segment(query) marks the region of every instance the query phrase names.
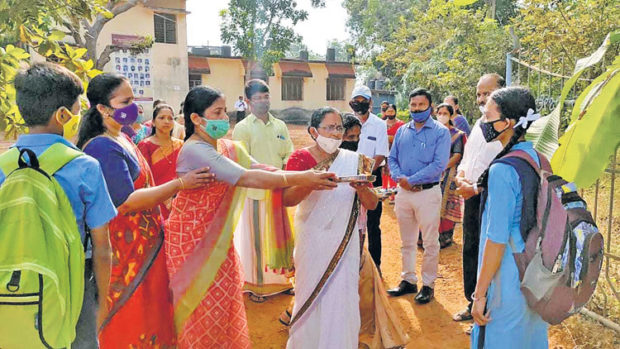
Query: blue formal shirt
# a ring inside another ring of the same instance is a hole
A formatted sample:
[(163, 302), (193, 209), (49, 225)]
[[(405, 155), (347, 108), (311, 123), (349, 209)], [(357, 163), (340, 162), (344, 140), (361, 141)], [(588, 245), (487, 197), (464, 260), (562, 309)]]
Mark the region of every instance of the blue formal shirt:
[(396, 182), (402, 177), (406, 177), (408, 181), (411, 185), (415, 185), (439, 182), (441, 176), (447, 165), (450, 155), (451, 137), (448, 129), (432, 118), (430, 116), (421, 128), (416, 130), (413, 120), (401, 127), (396, 133), (388, 159), (390, 174)]
[[(83, 242), (85, 235), (85, 225), (92, 229), (100, 227), (112, 220), (118, 214), (109, 196), (104, 178), (98, 161), (90, 156), (85, 154), (76, 158), (65, 165), (53, 175), (63, 189), (72, 207)], [(56, 143), (61, 143), (78, 150), (75, 146), (59, 135), (51, 134), (29, 134), (19, 136), (18, 141), (11, 147), (26, 148), (31, 150), (39, 157), (48, 147)], [(5, 181), (5, 175), (0, 169), (0, 185)]]

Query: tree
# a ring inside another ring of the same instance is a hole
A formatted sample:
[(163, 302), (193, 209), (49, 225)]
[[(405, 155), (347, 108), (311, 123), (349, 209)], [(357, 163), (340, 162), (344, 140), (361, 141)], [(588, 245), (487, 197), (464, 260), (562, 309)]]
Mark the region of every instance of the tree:
[[(107, 0), (3, 0), (0, 5), (0, 124), (5, 126), (5, 138), (14, 138), (20, 133), (27, 132), (15, 103), (15, 92), (12, 81), (21, 64), (32, 57), (27, 50), (38, 53), (47, 60), (55, 61), (71, 70), (79, 76), (87, 87), (89, 79), (100, 73), (100, 69), (108, 62), (111, 53), (120, 49), (114, 46), (107, 46), (101, 54), (97, 54), (96, 43), (103, 26), (115, 16), (126, 11), (140, 3), (146, 2), (146, 0), (111, 1)], [(129, 49), (138, 52), (147, 48), (152, 44), (152, 39), (148, 37), (136, 43)], [(68, 44), (64, 42), (67, 35), (73, 38), (73, 43)]]
[[(93, 21), (77, 16), (71, 16), (59, 22), (69, 30), (65, 33), (74, 39), (76, 45), (87, 49), (87, 58), (93, 60), (97, 69), (102, 70), (106, 64), (110, 61), (110, 55), (115, 52), (119, 51), (123, 48), (113, 45), (107, 45), (100, 54), (97, 51), (97, 42), (101, 31), (105, 25), (116, 16), (129, 10), (139, 4), (145, 4), (148, 0), (115, 0), (111, 1), (105, 1), (105, 5), (100, 8), (102, 10), (96, 16)], [(148, 36), (133, 43), (129, 49), (135, 53), (139, 53), (152, 46), (153, 42), (152, 37)]]
[[(457, 6), (453, 3), (440, 0), (413, 2), (414, 6), (406, 10), (400, 10), (398, 19), (386, 20), (396, 29), (391, 33), (385, 33), (385, 38), (377, 37), (370, 54), (366, 56), (367, 64), (380, 71), (385, 78), (387, 87), (405, 94), (415, 87), (427, 87), (438, 101), (448, 94), (456, 94), (459, 98), (461, 107), (468, 116), (478, 110), (475, 106), (475, 87), (479, 77), (485, 73), (494, 72), (502, 73), (505, 69), (505, 54), (509, 51), (511, 46), (508, 34), (496, 21), (486, 17), (486, 8), (475, 9)], [(392, 13), (393, 9), (385, 12), (377, 3), (379, 13)], [(383, 2), (387, 6), (395, 6), (393, 2)], [(361, 29), (370, 31), (370, 27)]]
[[(271, 73), (273, 64), (284, 57), (286, 52), (292, 44), (300, 41), (300, 36), (295, 33), (294, 27), (298, 22), (306, 20), (308, 16), (307, 11), (298, 9), (296, 1), (292, 0), (231, 0), (227, 9), (221, 11), (220, 15), (223, 19), (221, 27), (221, 38), (224, 43), (233, 45), (238, 54), (247, 59), (253, 64), (257, 61), (265, 73)], [(324, 5), (324, 0), (311, 0), (312, 6), (320, 6)], [(251, 68), (246, 71), (249, 76)]]
[(347, 41), (340, 41), (336, 39), (328, 41), (328, 47), (335, 49), (336, 57), (336, 61), (343, 62), (347, 62), (354, 58), (356, 53), (355, 46)]

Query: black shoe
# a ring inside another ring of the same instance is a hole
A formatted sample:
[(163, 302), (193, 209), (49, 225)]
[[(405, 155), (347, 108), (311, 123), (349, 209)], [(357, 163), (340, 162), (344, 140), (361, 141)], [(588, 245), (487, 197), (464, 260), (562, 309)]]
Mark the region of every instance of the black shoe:
[(413, 284), (410, 283), (404, 280), (402, 280), (398, 287), (388, 290), (387, 292), (390, 296), (394, 297), (403, 296), (401, 295), (416, 293), (417, 291), (417, 285)]
[(415, 300), (418, 304), (425, 304), (430, 302), (434, 297), (434, 289), (428, 286), (423, 286), (420, 292), (416, 295)]

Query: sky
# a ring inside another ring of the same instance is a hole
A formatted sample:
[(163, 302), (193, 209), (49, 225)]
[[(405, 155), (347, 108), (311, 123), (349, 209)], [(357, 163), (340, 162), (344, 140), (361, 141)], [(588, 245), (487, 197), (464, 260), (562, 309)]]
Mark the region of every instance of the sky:
[[(347, 15), (346, 10), (341, 6), (342, 0), (326, 0), (326, 7), (317, 9), (310, 6), (310, 0), (297, 0), (299, 7), (305, 9), (309, 12), (308, 19), (296, 26), (296, 32), (303, 37), (303, 42), (310, 50), (322, 55), (326, 52), (328, 41), (333, 39), (344, 40), (348, 38), (346, 25)], [(187, 10), (192, 13), (187, 17), (188, 33), (188, 46), (206, 45), (217, 46), (223, 45), (220, 38), (220, 27), (221, 19), (219, 15), (220, 10), (227, 8), (229, 0), (187, 0)]]

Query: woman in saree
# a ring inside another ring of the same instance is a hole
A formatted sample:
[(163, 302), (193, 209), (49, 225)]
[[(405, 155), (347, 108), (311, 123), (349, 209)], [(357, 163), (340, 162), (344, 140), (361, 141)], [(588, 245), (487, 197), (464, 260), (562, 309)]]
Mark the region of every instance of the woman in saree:
[(455, 127), (453, 121), (456, 116), (452, 106), (443, 102), (437, 108), (437, 120), (449, 129), (451, 137), (450, 157), (441, 182), (442, 201), (440, 217), (439, 236), (440, 247), (444, 248), (452, 244), (455, 225), (462, 222), (462, 215), (463, 199), (456, 191), (458, 187), (456, 181), (457, 168), (461, 161), (467, 136), (464, 132)]
[[(173, 294), (175, 323), (177, 330), (179, 348), (250, 348), (250, 341), (242, 294), (243, 280), (240, 261), (232, 243), (233, 234), (245, 201), (245, 188), (272, 189), (301, 185), (315, 189), (335, 188), (335, 176), (329, 173), (312, 171), (298, 172), (287, 172), (270, 169), (255, 162), (240, 143), (222, 139), (229, 131), (229, 121), (226, 111), (226, 101), (224, 95), (210, 87), (200, 86), (189, 91), (184, 103), (184, 115), (187, 139), (181, 150), (177, 163), (177, 171), (180, 176), (197, 167), (208, 166), (216, 176), (216, 182), (201, 189), (181, 191), (173, 201), (171, 214), (167, 222), (166, 251), (167, 263)], [(282, 191), (270, 191), (271, 198), (267, 212), (269, 221), (275, 226), (277, 247), (271, 254), (269, 266), (276, 268), (292, 268), (292, 256), (293, 244), (286, 209), (282, 204)]]
[(214, 177), (203, 168), (193, 171), (178, 179), (155, 187), (150, 169), (141, 153), (128, 137), (120, 131), (123, 125), (132, 124), (137, 117), (137, 107), (133, 102), (134, 97), (131, 86), (125, 77), (113, 74), (101, 74), (91, 80), (87, 92), (91, 107), (85, 115), (79, 130), (78, 146), (100, 162), (109, 193), (119, 213), (109, 224), (110, 237), (113, 255), (110, 279), (109, 293), (98, 297), (107, 297), (109, 312), (99, 331), (99, 340), (101, 348), (115, 348), (148, 347), (173, 348), (176, 344), (172, 313), (172, 302), (162, 245), (164, 238), (163, 225), (159, 205), (183, 188), (195, 188), (206, 185)]
[[(384, 114), (386, 122), (387, 127), (388, 141), (390, 150), (392, 145), (392, 144), (397, 131), (402, 126), (406, 124), (404, 122), (396, 118), (398, 110), (395, 104), (390, 104)], [(397, 183), (393, 180), (389, 174), (389, 170), (388, 166), (383, 166), (383, 177), (382, 181), (384, 190), (392, 190), (397, 187)], [(390, 199), (390, 203), (394, 204), (395, 195), (393, 192), (389, 194)]]
[[(295, 217), (296, 236), (294, 257), (296, 276), (295, 299), (290, 326), (287, 348), (358, 348), (360, 325), (359, 289), (361, 244), (358, 221), (360, 205), (368, 209), (376, 208), (378, 199), (368, 182), (355, 181), (350, 183), (339, 183), (337, 188), (331, 191), (315, 191), (308, 187), (287, 188), (284, 193), (284, 202), (288, 207), (299, 204)], [(327, 107), (316, 110), (313, 114), (308, 131), (316, 143), (310, 147), (297, 150), (291, 156), (287, 164), (287, 170), (309, 170), (329, 171), (341, 176), (369, 175), (372, 171), (372, 161), (357, 153), (339, 148), (342, 142), (344, 130), (341, 114), (335, 109)]]
[[(138, 145), (139, 149), (144, 156), (151, 169), (153, 176), (156, 185), (164, 184), (177, 178), (176, 171), (176, 164), (178, 155), (184, 142), (171, 136), (174, 125), (174, 110), (170, 105), (164, 104), (159, 104), (153, 112), (153, 119), (151, 136), (141, 141)], [(169, 216), (172, 199), (170, 198), (161, 205), (161, 210), (165, 221)]]

